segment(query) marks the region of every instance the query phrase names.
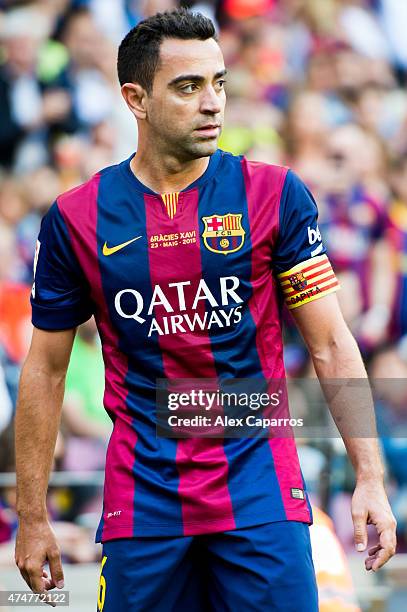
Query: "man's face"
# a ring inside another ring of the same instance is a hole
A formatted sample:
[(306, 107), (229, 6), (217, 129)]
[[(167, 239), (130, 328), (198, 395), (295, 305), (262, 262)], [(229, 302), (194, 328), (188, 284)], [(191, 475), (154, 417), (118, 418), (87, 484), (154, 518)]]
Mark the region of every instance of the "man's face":
[(151, 131), (151, 138), (158, 142), (162, 153), (175, 154), (179, 159), (187, 161), (211, 155), (216, 151), (223, 123), (225, 103), (224, 78), (225, 70), (222, 52), (214, 39), (202, 40), (165, 39), (160, 48), (160, 61), (155, 74), (152, 91), (148, 97), (146, 124)]

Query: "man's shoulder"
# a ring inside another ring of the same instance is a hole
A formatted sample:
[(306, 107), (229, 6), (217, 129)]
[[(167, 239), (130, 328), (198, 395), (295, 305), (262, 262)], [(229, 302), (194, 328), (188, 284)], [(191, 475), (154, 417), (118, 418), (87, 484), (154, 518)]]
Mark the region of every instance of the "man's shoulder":
[(60, 211), (72, 212), (87, 209), (95, 204), (98, 196), (101, 177), (117, 172), (119, 168), (119, 164), (115, 164), (104, 168), (98, 171), (86, 181), (60, 194), (56, 199), (57, 204)]
[(245, 159), (245, 163), (247, 167), (251, 173), (264, 174), (265, 176), (272, 177), (280, 176), (285, 177), (290, 170), (287, 166), (279, 165), (260, 161), (250, 160)]
[(243, 173), (245, 177), (246, 183), (252, 185), (253, 187), (257, 185), (262, 188), (272, 189), (273, 187), (277, 188), (280, 192), (288, 177), (292, 177), (292, 172), (288, 166), (275, 164), (267, 162), (247, 159), (245, 155), (238, 156), (241, 164)]
[(289, 167), (285, 165), (273, 164), (273, 163), (255, 160), (249, 160), (244, 153), (239, 155), (220, 149), (224, 163), (237, 164), (243, 168), (243, 171), (251, 174), (262, 175), (267, 177), (286, 176), (291, 171)]

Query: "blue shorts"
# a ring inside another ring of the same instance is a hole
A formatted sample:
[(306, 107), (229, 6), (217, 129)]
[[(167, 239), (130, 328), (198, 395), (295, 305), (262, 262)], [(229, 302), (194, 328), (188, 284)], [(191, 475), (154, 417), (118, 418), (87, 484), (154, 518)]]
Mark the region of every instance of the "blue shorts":
[(318, 612), (317, 588), (312, 557), (308, 524), (298, 522), (283, 521), (208, 535), (185, 537), (142, 537), (112, 540), (103, 544), (103, 554), (98, 597), (98, 612), (267, 612)]

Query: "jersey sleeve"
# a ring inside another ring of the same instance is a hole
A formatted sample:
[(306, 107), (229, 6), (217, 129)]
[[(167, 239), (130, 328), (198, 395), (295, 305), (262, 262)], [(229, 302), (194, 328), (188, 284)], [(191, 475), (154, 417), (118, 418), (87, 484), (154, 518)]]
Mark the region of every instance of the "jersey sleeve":
[(55, 201), (43, 219), (36, 247), (34, 262), (34, 281), (31, 294), (32, 322), (35, 327), (46, 330), (61, 330), (75, 327), (89, 319), (93, 313), (94, 308), (91, 300), (89, 287), (74, 253), (71, 244), (67, 228)]
[(287, 307), (293, 309), (338, 290), (339, 285), (329, 261), (318, 225), (318, 209), (312, 194), (304, 184), (290, 169), (286, 177), (282, 192), (280, 206), (280, 215), (279, 236), (273, 256), (273, 267), (278, 279)]

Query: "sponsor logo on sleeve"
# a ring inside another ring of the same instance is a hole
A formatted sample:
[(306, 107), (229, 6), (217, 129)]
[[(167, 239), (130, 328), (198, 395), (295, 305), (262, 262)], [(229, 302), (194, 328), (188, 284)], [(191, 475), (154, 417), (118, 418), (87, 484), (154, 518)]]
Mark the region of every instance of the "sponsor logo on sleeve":
[(317, 242), (321, 243), (315, 248), (311, 252), (311, 257), (319, 255), (323, 250), (322, 237), (318, 225), (314, 229), (309, 226), (307, 227), (308, 239), (310, 246), (314, 245)]
[(312, 229), (309, 225), (307, 229), (308, 235), (308, 239), (309, 243), (311, 246), (317, 242), (318, 241), (320, 242), (322, 239), (320, 231), (318, 225), (317, 225), (316, 229)]
[(35, 298), (35, 278), (38, 260), (41, 244), (39, 240), (37, 240), (36, 245), (34, 259), (33, 266), (33, 270), (34, 280), (31, 293), (32, 293), (32, 297)]

